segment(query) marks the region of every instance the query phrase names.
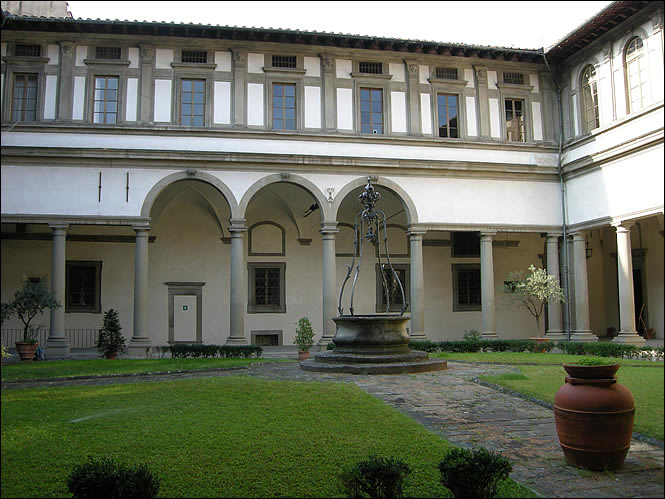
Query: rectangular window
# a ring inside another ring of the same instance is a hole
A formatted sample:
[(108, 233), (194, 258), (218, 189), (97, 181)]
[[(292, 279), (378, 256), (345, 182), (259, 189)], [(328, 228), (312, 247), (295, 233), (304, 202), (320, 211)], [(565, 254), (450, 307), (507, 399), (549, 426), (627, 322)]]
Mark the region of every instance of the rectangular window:
[(503, 72), (503, 83), (524, 85), (524, 74), (515, 72)]
[[(399, 312), (403, 303), (402, 294), (400, 290), (399, 285), (388, 265), (383, 268), (383, 275), (385, 278), (385, 282), (381, 275), (381, 270), (378, 264), (376, 266), (376, 275), (377, 283), (376, 288), (377, 292), (376, 303), (376, 313), (386, 313), (386, 283), (387, 285), (389, 304), (389, 312)], [(400, 281), (404, 291), (404, 297), (407, 302), (407, 307), (409, 302), (409, 265), (394, 264), (393, 267)]]
[(285, 298), (285, 263), (248, 263), (249, 277), (249, 286), (248, 313), (286, 313)]
[(480, 257), (480, 236), (478, 232), (452, 232), (452, 257)]
[(188, 126), (204, 126), (205, 101), (205, 80), (185, 79), (181, 79), (181, 124)]
[(288, 68), (295, 69), (297, 66), (296, 56), (280, 56), (272, 55), (272, 67), (279, 68)]
[(37, 74), (26, 74), (16, 73), (14, 76), (14, 84), (12, 96), (12, 121), (36, 121), (37, 99)]
[(97, 313), (101, 313), (101, 277), (102, 261), (66, 261), (66, 312)]
[(480, 264), (452, 264), (453, 282), (453, 292), (454, 296), (453, 311), (474, 311), (481, 310)]
[(207, 51), (187, 50), (182, 50), (181, 55), (181, 62), (186, 63), (199, 63), (203, 64), (207, 63)]
[(361, 61), (359, 64), (359, 73), (379, 74), (383, 74), (382, 62), (376, 62)]
[(524, 111), (524, 101), (517, 99), (505, 99), (506, 136), (508, 141), (521, 142), (525, 142), (525, 131), (523, 109)]
[(295, 130), (296, 126), (295, 91), (296, 87), (295, 84), (274, 83), (272, 87), (273, 91), (272, 124), (273, 129)]
[(95, 80), (93, 111), (93, 123), (112, 124), (117, 123), (118, 103), (118, 82), (119, 78), (114, 76), (97, 76)]
[(439, 137), (450, 138), (458, 138), (458, 96), (451, 94), (438, 94), (437, 97), (438, 117), (439, 129)]
[(41, 57), (41, 45), (37, 44), (17, 44), (15, 47), (14, 55), (18, 57)]
[(121, 57), (121, 47), (99, 47), (99, 46), (95, 48), (95, 59), (106, 59), (119, 60)]
[(435, 77), (439, 79), (458, 80), (458, 72), (456, 68), (437, 67), (435, 73)]
[(361, 133), (372, 134), (383, 134), (383, 116), (382, 99), (383, 93), (382, 89), (366, 88), (360, 88), (360, 95), (361, 123)]

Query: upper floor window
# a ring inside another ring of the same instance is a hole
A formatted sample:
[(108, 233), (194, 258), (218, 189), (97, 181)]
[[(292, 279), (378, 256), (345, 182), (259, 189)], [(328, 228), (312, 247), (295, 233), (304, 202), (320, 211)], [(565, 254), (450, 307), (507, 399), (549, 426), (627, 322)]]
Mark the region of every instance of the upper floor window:
[(121, 47), (108, 47), (97, 46), (95, 49), (95, 59), (117, 60), (121, 59)]
[(452, 251), (451, 253), (452, 257), (480, 257), (480, 236), (478, 232), (454, 232), (451, 234), (452, 244)]
[(381, 62), (376, 62), (360, 61), (358, 67), (359, 73), (378, 74), (383, 74), (383, 67)]
[(439, 137), (450, 138), (459, 138), (458, 131), (458, 96), (453, 94), (438, 94), (437, 98)]
[(648, 83), (647, 66), (644, 54), (644, 49), (642, 39), (638, 37), (633, 37), (626, 46), (625, 57), (625, 65), (626, 85), (628, 96), (628, 111), (633, 112), (642, 108), (646, 105), (648, 94)]
[(118, 109), (118, 82), (119, 78), (115, 76), (98, 76), (95, 79), (93, 117), (93, 123), (112, 124), (117, 123)]
[(596, 72), (593, 66), (589, 66), (583, 71), (581, 80), (583, 123), (583, 132), (587, 133), (594, 129), (599, 127), (598, 97), (597, 92)]
[(207, 51), (191, 50), (182, 50), (181, 55), (181, 63), (186, 63), (207, 64)]
[(525, 80), (523, 73), (515, 72), (503, 72), (503, 82), (509, 84), (524, 85)]
[(441, 67), (436, 67), (435, 72), (435, 77), (439, 79), (458, 80), (458, 72), (457, 68)]
[(41, 57), (41, 45), (35, 44), (15, 44), (14, 55), (18, 57)]
[(272, 67), (277, 68), (286, 68), (295, 69), (297, 66), (297, 60), (296, 56), (288, 56), (272, 55)]
[(195, 79), (181, 79), (181, 124), (189, 126), (204, 126), (205, 102), (205, 80)]
[(273, 129), (280, 129), (295, 130), (296, 126), (295, 92), (296, 84), (273, 83), (273, 96), (272, 119), (272, 125)]
[(37, 74), (31, 73), (14, 73), (14, 83), (12, 95), (12, 121), (36, 121), (37, 107)]
[(506, 137), (508, 141), (522, 142), (526, 141), (525, 133), (524, 114), (524, 100), (518, 99), (505, 99), (505, 111), (506, 133)]
[(361, 131), (361, 133), (374, 134), (383, 134), (383, 90), (374, 88), (360, 88)]

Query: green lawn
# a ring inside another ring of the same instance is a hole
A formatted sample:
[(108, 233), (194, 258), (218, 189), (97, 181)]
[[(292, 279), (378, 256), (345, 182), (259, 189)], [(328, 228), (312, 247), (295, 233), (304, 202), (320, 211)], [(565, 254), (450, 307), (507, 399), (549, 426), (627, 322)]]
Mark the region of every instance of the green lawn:
[[(445, 497), (451, 495), (439, 482), (438, 464), (449, 444), (414, 421), (351, 384), (271, 381), (239, 376), (99, 386), (79, 386), (2, 390), (1, 480), (3, 497), (67, 497), (66, 479), (72, 468), (86, 459), (88, 455), (112, 457), (127, 462), (144, 462), (160, 476), (162, 484), (159, 496), (165, 497), (342, 497), (337, 481), (341, 467), (366, 459), (371, 453), (403, 459), (414, 469), (407, 481), (405, 494), (412, 497)], [(503, 485), (501, 497), (535, 497), (532, 492), (511, 481)]]
[[(435, 354), (436, 357), (457, 360), (516, 363), (540, 363), (545, 364), (558, 362), (559, 365), (519, 365), (520, 374), (508, 374), (492, 376), (482, 376), (481, 379), (553, 404), (555, 393), (563, 385), (566, 374), (560, 364), (579, 360), (582, 357), (559, 354), (508, 353), (465, 353), (461, 354), (445, 353)], [(664, 436), (664, 371), (662, 362), (641, 361), (628, 359), (602, 359), (622, 363), (622, 365), (617, 373), (618, 382), (627, 387), (633, 394), (636, 408), (634, 430), (645, 435), (662, 441)], [(649, 367), (632, 367), (634, 366), (651, 366)]]
[(80, 376), (90, 376), (155, 372), (161, 372), (218, 368), (241, 367), (257, 362), (279, 362), (284, 360), (258, 358), (246, 359), (231, 358), (197, 359), (120, 359), (114, 360), (100, 359), (78, 360), (46, 361), (1, 365), (1, 380), (34, 379)]

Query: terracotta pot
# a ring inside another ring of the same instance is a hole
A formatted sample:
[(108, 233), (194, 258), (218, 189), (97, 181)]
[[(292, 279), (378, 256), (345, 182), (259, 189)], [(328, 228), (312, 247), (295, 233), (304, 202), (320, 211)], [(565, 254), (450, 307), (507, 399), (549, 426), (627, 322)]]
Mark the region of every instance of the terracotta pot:
[(566, 376), (565, 383), (556, 394), (554, 402), (556, 428), (560, 444), (568, 464), (593, 470), (613, 469), (622, 465), (629, 449), (632, 436), (635, 409), (633, 396), (629, 390), (616, 382), (615, 374), (620, 365), (596, 366), (587, 366), (568, 364), (563, 366), (570, 376)]
[(15, 342), (19, 357), (22, 362), (32, 362), (34, 358), (36, 350), (40, 344), (36, 343), (20, 342)]
[(111, 360), (115, 360), (117, 357), (117, 353), (107, 353), (106, 355), (105, 353), (105, 358)]
[[(550, 341), (550, 339), (549, 338), (541, 337), (530, 337), (529, 340), (538, 343), (545, 343)], [(546, 351), (545, 348), (540, 348), (536, 347), (535, 349), (534, 347), (534, 353), (543, 353)]]
[(309, 358), (309, 351), (300, 351), (298, 352), (299, 358), (299, 360), (305, 360)]

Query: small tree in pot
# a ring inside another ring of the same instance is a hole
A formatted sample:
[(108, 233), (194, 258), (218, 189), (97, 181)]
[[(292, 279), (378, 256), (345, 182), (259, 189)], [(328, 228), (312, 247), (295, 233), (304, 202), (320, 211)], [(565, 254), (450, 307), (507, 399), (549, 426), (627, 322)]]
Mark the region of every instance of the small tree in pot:
[(16, 291), (12, 300), (7, 304), (3, 306), (2, 314), (4, 320), (15, 313), (24, 325), (23, 336), (23, 341), (16, 342), (16, 346), (22, 361), (32, 361), (36, 350), (38, 346), (38, 342), (34, 337), (34, 329), (29, 325), (35, 316), (42, 313), (47, 309), (52, 310), (62, 306), (57, 301), (53, 292), (49, 290), (43, 280), (36, 281), (26, 280), (20, 289)]
[(295, 341), (299, 349), (299, 357), (301, 361), (309, 357), (309, 351), (313, 344), (313, 340), (314, 334), (310, 320), (306, 317), (303, 317), (298, 320), (297, 325)]
[(100, 329), (97, 344), (97, 348), (100, 356), (104, 356), (108, 359), (115, 359), (118, 353), (122, 353), (126, 350), (125, 339), (120, 332), (121, 328), (117, 311), (110, 309), (104, 313), (103, 327)]

